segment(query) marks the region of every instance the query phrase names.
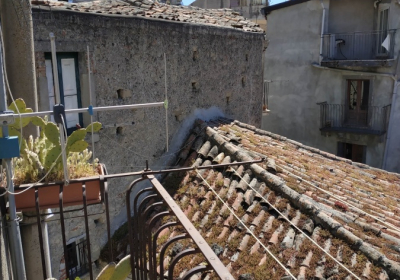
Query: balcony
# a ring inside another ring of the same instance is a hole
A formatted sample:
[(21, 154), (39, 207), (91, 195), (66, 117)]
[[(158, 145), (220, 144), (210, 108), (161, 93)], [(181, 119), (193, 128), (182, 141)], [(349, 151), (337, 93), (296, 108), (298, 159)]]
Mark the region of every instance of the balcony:
[[(186, 171), (206, 169), (214, 169), (262, 162), (263, 159), (249, 161), (181, 168), (153, 171), (147, 168), (142, 171), (109, 175), (106, 171), (100, 178), (101, 189), (100, 193), (101, 201), (96, 205), (102, 205), (104, 210), (107, 238), (108, 242), (103, 249), (105, 253), (103, 261), (109, 262), (118, 262), (121, 256), (117, 256), (118, 249), (115, 245), (116, 240), (111, 238), (111, 227), (109, 211), (109, 196), (108, 179), (135, 176), (140, 177), (132, 182), (125, 192), (128, 245), (124, 254), (129, 254), (132, 271), (129, 279), (144, 280), (174, 279), (189, 280), (194, 276), (202, 279), (209, 277), (230, 280), (234, 278), (202, 236), (197, 230), (168, 192), (153, 175), (160, 174), (168, 174), (172, 173), (181, 174)], [(76, 207), (72, 208), (64, 204), (65, 195), (64, 191), (66, 187), (63, 182), (57, 182), (59, 197), (59, 205), (57, 212), (53, 212), (60, 224), (60, 232), (53, 231), (51, 238), (58, 238), (62, 241), (63, 257), (60, 266), (60, 280), (73, 279), (78, 276), (82, 276), (86, 279), (95, 280), (93, 268), (94, 261), (91, 246), (95, 242), (100, 242), (91, 236), (89, 228), (89, 216), (94, 215), (96, 204), (87, 204), (86, 186), (94, 177), (70, 180), (70, 184), (78, 182), (82, 183), (82, 207)], [(41, 274), (35, 279), (47, 279), (46, 260), (44, 249), (44, 235), (42, 227), (42, 217), (48, 215), (41, 212), (41, 203), (44, 203), (42, 189), (47, 190), (55, 185), (39, 183), (31, 186), (35, 194), (35, 202), (36, 216), (40, 254), (36, 261), (41, 262)], [(72, 215), (76, 225), (80, 224), (85, 231), (84, 236), (72, 243), (67, 244), (67, 236), (66, 213), (83, 212), (84, 216)], [(7, 206), (3, 196), (0, 196), (0, 209), (4, 216)], [(136, 187), (139, 182), (148, 186), (136, 192)], [(193, 260), (189, 262), (179, 262), (186, 257)], [(4, 194), (5, 189), (0, 187), (0, 195)], [(20, 187), (16, 186), (14, 190), (19, 191)], [(167, 235), (166, 230), (173, 233)]]
[(393, 65), (394, 61), (395, 30), (389, 30), (385, 31), (362, 32), (348, 33), (324, 34), (322, 40), (322, 53), (323, 59), (321, 65), (329, 67), (344, 67), (352, 66), (375, 67), (388, 67)]
[(360, 134), (381, 135), (385, 134), (387, 130), (390, 114), (391, 105), (387, 105), (383, 107), (371, 106), (357, 111), (348, 109), (348, 105), (340, 104), (328, 104), (326, 101), (321, 103), (317, 103), (320, 107), (320, 132), (344, 132)]

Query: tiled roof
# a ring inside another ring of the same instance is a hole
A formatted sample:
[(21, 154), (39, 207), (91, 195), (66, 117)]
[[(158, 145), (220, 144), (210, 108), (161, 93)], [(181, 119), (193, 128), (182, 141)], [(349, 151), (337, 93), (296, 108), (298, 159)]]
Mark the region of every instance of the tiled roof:
[(154, 2), (151, 0), (103, 0), (79, 3), (74, 3), (32, 0), (32, 5), (42, 5), (51, 7), (53, 9), (60, 10), (64, 9), (84, 13), (93, 13), (102, 15), (141, 16), (148, 18), (153, 18), (165, 20), (208, 25), (229, 28), (233, 28), (249, 32), (254, 32), (263, 33), (264, 31), (255, 23), (247, 20), (236, 12), (230, 9), (202, 9), (197, 7), (185, 6), (177, 6)]
[[(356, 279), (349, 271), (361, 279), (400, 279), (400, 217), (400, 175), (391, 173), (347, 160), (237, 121), (219, 119), (218, 121), (206, 123), (198, 120), (179, 156), (180, 166), (195, 166), (244, 161), (265, 157), (265, 163), (221, 169), (192, 171), (178, 177), (172, 174), (164, 180), (164, 184), (197, 228), (237, 279), (292, 279), (268, 253), (267, 248), (298, 279)], [(310, 240), (312, 239), (334, 258), (336, 262)], [(233, 213), (242, 221), (236, 219)], [(251, 235), (245, 226), (251, 230)], [(221, 202), (219, 196), (226, 205)]]

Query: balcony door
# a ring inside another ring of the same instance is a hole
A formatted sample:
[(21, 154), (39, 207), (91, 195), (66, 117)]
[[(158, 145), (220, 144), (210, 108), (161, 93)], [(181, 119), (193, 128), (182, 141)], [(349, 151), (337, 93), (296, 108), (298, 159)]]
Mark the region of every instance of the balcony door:
[(386, 56), (388, 55), (391, 44), (390, 39), (391, 41), (391, 37), (388, 31), (389, 29), (389, 4), (380, 4), (379, 7), (378, 11), (377, 36), (377, 55), (380, 56)]
[(357, 127), (366, 127), (368, 118), (368, 109), (370, 84), (370, 80), (347, 80), (346, 108), (346, 116), (345, 125)]

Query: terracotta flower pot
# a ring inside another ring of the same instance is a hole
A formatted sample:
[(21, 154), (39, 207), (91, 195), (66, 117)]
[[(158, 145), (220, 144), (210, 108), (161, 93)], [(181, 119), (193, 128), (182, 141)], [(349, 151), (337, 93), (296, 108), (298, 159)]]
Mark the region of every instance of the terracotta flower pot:
[[(47, 184), (40, 184), (22, 193), (15, 196), (15, 200), (17, 211), (36, 211), (36, 206), (35, 189), (37, 186), (39, 201), (39, 209), (55, 208), (59, 208), (59, 204), (60, 184), (54, 183), (49, 183)], [(82, 188), (83, 182), (85, 182), (86, 188), (86, 195), (87, 205), (99, 203), (101, 202), (101, 190), (100, 177), (79, 178), (79, 182), (74, 182), (74, 180), (68, 185), (63, 187), (63, 205), (64, 207), (68, 206), (83, 205), (83, 195)], [(30, 184), (25, 184), (15, 187), (15, 192), (20, 192), (32, 185)], [(101, 171), (101, 175), (104, 175), (104, 171), (102, 166)]]

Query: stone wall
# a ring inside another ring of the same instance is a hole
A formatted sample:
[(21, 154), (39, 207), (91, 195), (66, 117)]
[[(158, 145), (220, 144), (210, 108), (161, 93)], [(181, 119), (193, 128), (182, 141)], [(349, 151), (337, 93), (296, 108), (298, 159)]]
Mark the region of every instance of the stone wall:
[[(162, 107), (144, 109), (104, 112), (98, 113), (97, 118), (105, 128), (99, 133), (95, 148), (96, 157), (107, 166), (109, 173), (134, 171), (143, 169), (146, 159), (153, 169), (175, 164), (174, 155), (177, 151), (172, 147), (179, 147), (182, 137), (175, 137), (180, 128), (191, 127), (187, 119), (193, 120), (195, 112), (201, 112), (208, 118), (215, 112), (261, 127), (262, 83), (263, 79), (262, 58), (263, 35), (224, 28), (121, 16), (103, 16), (65, 11), (51, 12), (33, 8), (35, 47), (38, 71), (39, 103), (46, 109), (47, 89), (46, 85), (47, 81), (43, 71), (43, 53), (50, 52), (49, 32), (54, 32), (56, 39), (57, 52), (77, 52), (78, 56), (82, 99), (83, 106), (89, 105), (89, 96), (85, 53), (88, 45), (91, 53), (90, 61), (93, 74), (92, 78), (94, 106), (106, 106), (165, 101), (164, 72), (164, 52), (167, 60), (168, 110), (168, 123), (170, 150), (166, 155), (166, 142), (165, 111)], [(126, 220), (125, 199), (124, 191), (132, 178), (127, 179), (114, 179), (109, 181), (110, 203), (110, 213), (113, 232)], [(99, 250), (106, 242), (105, 220), (98, 207), (91, 212), (95, 214), (96, 224), (92, 216), (90, 224), (91, 231), (92, 261), (99, 257)], [(59, 222), (49, 223), (50, 245), (53, 276), (58, 277), (63, 253), (61, 243)], [(72, 218), (67, 221), (67, 240), (72, 240), (84, 234), (83, 220), (78, 226), (76, 219)]]

